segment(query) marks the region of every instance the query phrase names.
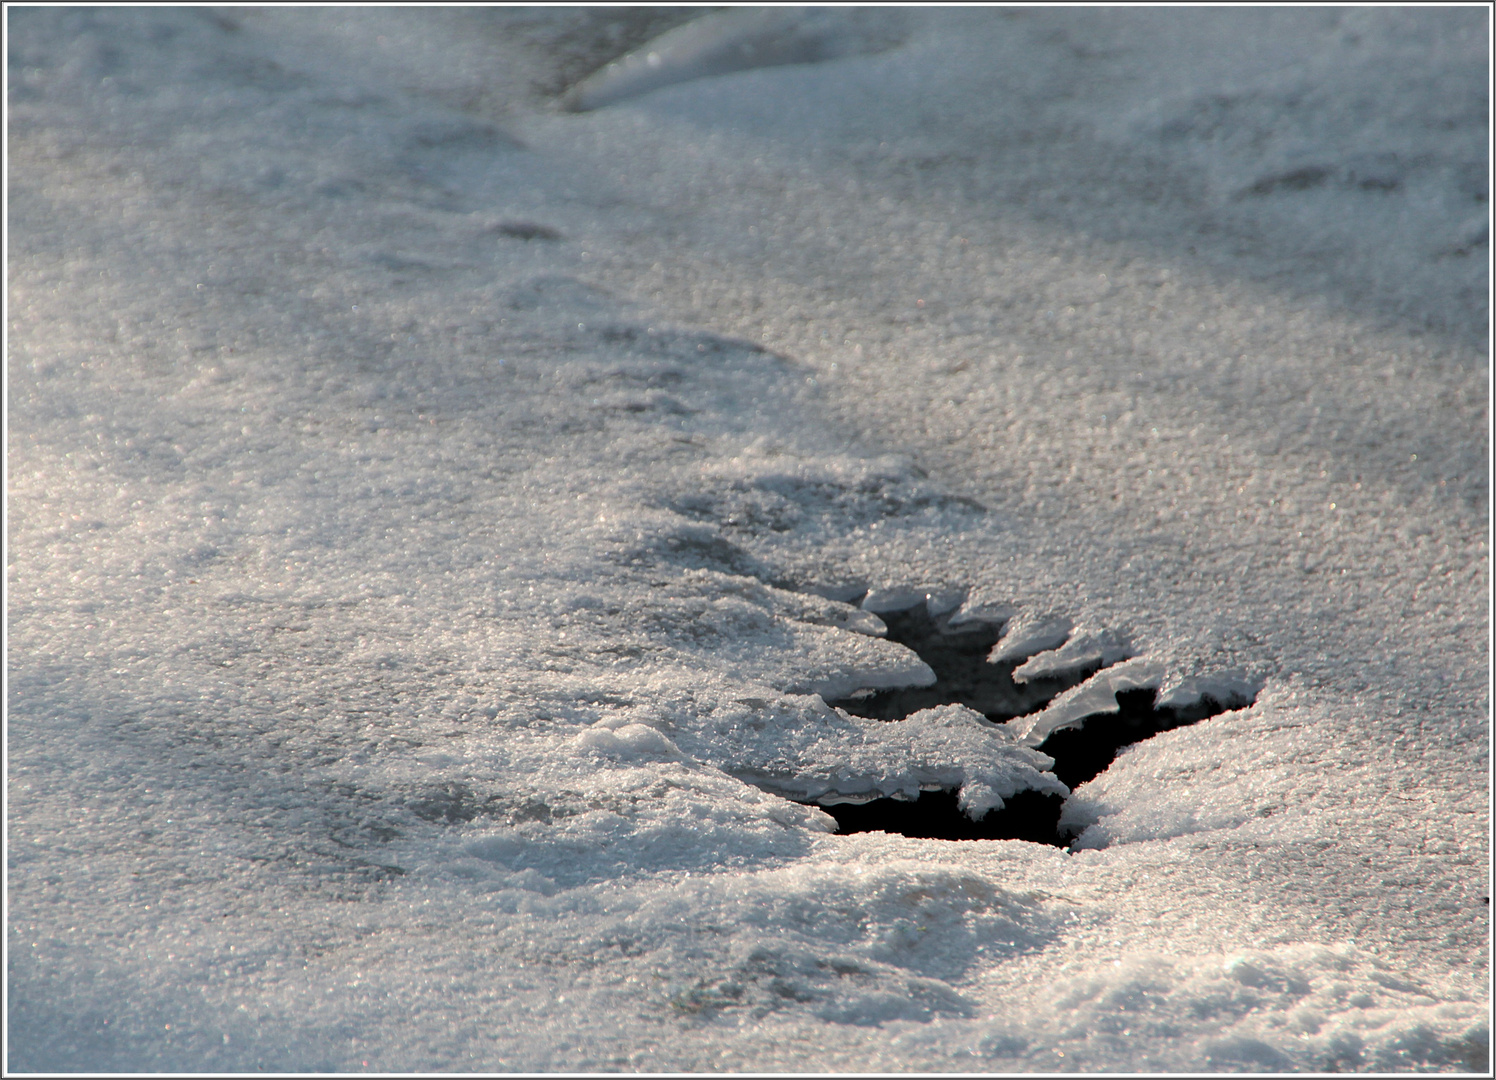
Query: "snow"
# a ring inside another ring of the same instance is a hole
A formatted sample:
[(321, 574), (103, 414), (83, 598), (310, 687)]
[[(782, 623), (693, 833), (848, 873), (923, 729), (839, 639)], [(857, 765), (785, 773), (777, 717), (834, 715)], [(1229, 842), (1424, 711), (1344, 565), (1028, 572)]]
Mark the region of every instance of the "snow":
[[(998, 9), (642, 13), (621, 9), (9, 8), (7, 669), (8, 1063), (12, 1071), (86, 1070), (1485, 1071), (1489, 1042), (1488, 195), (1485, 9)], [(1037, 713), (1000, 725), (953, 704), (888, 724), (835, 711), (825, 701), (935, 679), (880, 618), (921, 604), (950, 623), (1007, 622), (993, 655), (1027, 679), (1103, 667)], [(973, 818), (1027, 789), (1059, 793), (1075, 847), (838, 833), (818, 806), (954, 789)], [(1140, 687), (1178, 708), (1209, 698), (1233, 710), (1135, 745), (1072, 794), (1048, 772), (1043, 736), (1117, 712), (1117, 693)], [(667, 56), (652, 87), (618, 81), (649, 50)]]
[[(1068, 631), (1065, 639), (1061, 645), (1033, 655), (1013, 671), (1015, 680), (1025, 681), (1054, 676), (1093, 667), (1108, 667), (1130, 657), (1130, 647), (1122, 635), (1105, 629), (1088, 632), (1081, 629)], [(1014, 658), (1027, 654), (1027, 649), (1021, 650), (1003, 641), (995, 650), (1000, 659)], [(1030, 641), (1029, 648), (1038, 643)]]
[[(1158, 663), (1146, 661), (1135, 661), (1108, 667), (1086, 682), (1059, 695), (1041, 711), (1008, 721), (1007, 725), (1014, 735), (1032, 745), (1039, 745), (1051, 732), (1085, 724), (1087, 717), (1118, 711), (1117, 693), (1140, 689), (1158, 689), (1164, 678), (1164, 671)], [(1028, 663), (1015, 670), (1014, 676), (1043, 674), (1049, 671), (1063, 671), (1068, 667), (1058, 655), (1055, 662), (1035, 672)], [(1094, 650), (1088, 648), (1074, 667), (1092, 662)], [(1053, 654), (1041, 654), (1037, 659), (1043, 660)], [(1238, 703), (1227, 697), (1226, 703)], [(1191, 705), (1196, 698), (1185, 702)]]
[(764, 67), (832, 60), (847, 56), (881, 51), (901, 42), (904, 20), (899, 10), (851, 10), (783, 8), (739, 8), (714, 13), (690, 21), (663, 34), (583, 80), (567, 96), (567, 104), (578, 111), (589, 111), (685, 81)]

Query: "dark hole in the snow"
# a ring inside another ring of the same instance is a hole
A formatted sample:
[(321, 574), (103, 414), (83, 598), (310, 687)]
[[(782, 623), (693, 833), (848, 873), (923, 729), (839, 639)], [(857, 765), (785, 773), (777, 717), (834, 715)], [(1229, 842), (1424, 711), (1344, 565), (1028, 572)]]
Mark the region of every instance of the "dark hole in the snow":
[(1101, 714), (1085, 726), (1054, 731), (1037, 749), (1055, 759), (1054, 774), (1072, 790), (1106, 770), (1124, 747), (1177, 727), (1187, 726), (1227, 710), (1225, 706), (1206, 696), (1194, 706), (1178, 709), (1155, 707), (1156, 692), (1150, 688), (1119, 692), (1116, 697), (1119, 707), (1118, 714)]
[(947, 618), (932, 619), (923, 603), (908, 610), (879, 614), (888, 629), (886, 637), (915, 651), (937, 675), (933, 686), (889, 690), (830, 703), (855, 715), (882, 720), (901, 720), (919, 710), (945, 704), (960, 703), (998, 723), (1037, 710), (1065, 690), (1086, 680), (1097, 668), (1081, 669), (1062, 678), (1042, 679), (1024, 683), (1013, 681), (1012, 672), (1023, 663), (1023, 659), (994, 664), (987, 661), (988, 654), (1001, 637), (1002, 623), (972, 622), (950, 628)]
[[(890, 640), (913, 649), (938, 677), (932, 686), (882, 691), (831, 702), (851, 714), (894, 722), (917, 711), (944, 704), (961, 703), (998, 723), (1038, 710), (1063, 691), (1090, 678), (1099, 668), (1084, 668), (1053, 678), (1016, 683), (1011, 675), (1024, 659), (989, 663), (986, 656), (1002, 635), (1001, 623), (971, 622), (950, 626), (948, 617), (932, 617), (923, 603), (905, 610), (880, 614)], [(954, 790), (923, 792), (917, 800), (880, 799), (861, 804), (827, 805), (820, 807), (837, 820), (840, 832), (886, 831), (912, 837), (943, 839), (1018, 839), (1068, 848), (1071, 838), (1059, 832), (1058, 821), (1063, 801), (1059, 796), (1026, 790), (1005, 801), (1005, 806), (974, 822), (959, 807)], [(1104, 772), (1124, 747), (1177, 727), (1187, 726), (1231, 708), (1208, 697), (1186, 708), (1157, 708), (1155, 689), (1137, 689), (1116, 694), (1119, 711), (1087, 718), (1081, 725), (1052, 733), (1037, 749), (1055, 759), (1054, 774), (1072, 789)]]
[(839, 833), (882, 831), (911, 837), (951, 840), (1012, 839), (1066, 846), (1057, 837), (1057, 825), (1063, 801), (1059, 795), (1026, 790), (1006, 800), (1002, 810), (990, 812), (975, 822), (960, 809), (956, 791), (923, 791), (916, 802), (885, 798), (859, 804), (832, 804), (819, 807), (837, 820)]

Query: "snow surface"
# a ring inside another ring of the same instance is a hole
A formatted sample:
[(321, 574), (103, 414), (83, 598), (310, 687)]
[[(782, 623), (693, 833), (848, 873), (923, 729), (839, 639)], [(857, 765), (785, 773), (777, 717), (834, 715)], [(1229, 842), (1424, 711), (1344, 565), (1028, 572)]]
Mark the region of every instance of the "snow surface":
[[(580, 114), (563, 109), (566, 87), (697, 14), (573, 9), (9, 8), (8, 459), (8, 1065), (11, 1070), (1474, 1070), (1488, 1067), (1487, 17), (1483, 8), (901, 11), (896, 38), (867, 37), (858, 12), (790, 14), (830, 59), (743, 68), (717, 15), (670, 79)], [(1032, 745), (1140, 685), (1174, 705), (1257, 696), (1255, 704), (1135, 745), (1066, 802), (1075, 853), (1035, 844), (844, 836), (812, 805), (955, 787), (975, 815), (1028, 787), (1063, 792)], [(1035, 716), (999, 727), (956, 705), (888, 725), (835, 712), (824, 698), (933, 679), (876, 616), (928, 598), (933, 611), (1013, 620), (997, 649), (1035, 675), (1115, 663)]]

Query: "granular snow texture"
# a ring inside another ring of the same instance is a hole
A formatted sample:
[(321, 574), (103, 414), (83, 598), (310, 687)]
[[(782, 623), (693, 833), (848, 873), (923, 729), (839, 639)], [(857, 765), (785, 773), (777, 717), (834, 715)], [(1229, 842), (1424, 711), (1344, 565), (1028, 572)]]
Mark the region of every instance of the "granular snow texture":
[[(1062, 1071), (1471, 1070), (1488, 1068), (1488, 18), (1485, 8), (812, 10), (776, 23), (688, 9), (8, 8), (8, 1068), (13, 1071), (467, 1070)], [(825, 703), (935, 680), (878, 617), (918, 602), (934, 615), (1003, 625), (992, 655), (1032, 681), (1099, 672), (1005, 725), (953, 703), (885, 723)], [(839, 833), (818, 806), (953, 791), (973, 819), (1025, 791), (1060, 795), (1074, 847)], [(1166, 707), (1256, 701), (1137, 744), (1071, 793), (1037, 747), (1052, 733), (1105, 724), (1119, 693), (1149, 691)], [(619, 74), (654, 47), (664, 74), (625, 85)]]

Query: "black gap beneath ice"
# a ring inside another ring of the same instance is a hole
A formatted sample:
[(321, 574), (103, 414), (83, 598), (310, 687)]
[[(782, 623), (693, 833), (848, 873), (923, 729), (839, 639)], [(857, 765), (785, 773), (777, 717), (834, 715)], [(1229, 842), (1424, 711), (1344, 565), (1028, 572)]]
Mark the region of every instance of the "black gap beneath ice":
[(1052, 733), (1037, 749), (1055, 759), (1054, 774), (1072, 790), (1106, 770), (1123, 748), (1168, 730), (1193, 724), (1225, 711), (1228, 707), (1208, 697), (1187, 708), (1160, 708), (1156, 706), (1156, 691), (1148, 688), (1116, 693), (1119, 710), (1116, 714), (1099, 714), (1082, 727), (1065, 729)]
[(911, 837), (949, 840), (1012, 839), (1065, 846), (1069, 843), (1057, 840), (1057, 827), (1063, 801), (1059, 795), (1032, 791), (1021, 792), (1006, 801), (1002, 810), (990, 812), (975, 822), (960, 809), (956, 791), (923, 791), (915, 802), (886, 798), (859, 804), (832, 804), (818, 807), (837, 820), (839, 834), (880, 831)]
[[(947, 617), (932, 617), (923, 603), (907, 610), (880, 614), (888, 629), (887, 638), (914, 650), (937, 675), (933, 686), (864, 694), (830, 703), (852, 714), (887, 721), (898, 721), (919, 710), (945, 704), (960, 703), (998, 723), (1039, 710), (1060, 693), (1090, 678), (1100, 668), (1093, 666), (1053, 678), (1017, 683), (1011, 675), (1024, 659), (989, 664), (986, 656), (1001, 637), (1002, 623), (968, 622), (952, 628)], [(952, 840), (1017, 839), (1067, 848), (1072, 838), (1059, 832), (1058, 823), (1063, 801), (1058, 795), (1027, 791), (1006, 800), (1004, 807), (974, 822), (958, 807), (956, 791), (924, 791), (917, 800), (880, 799), (860, 804), (834, 804), (819, 807), (837, 820), (840, 833), (883, 831), (914, 837)], [(1054, 774), (1072, 790), (1107, 769), (1122, 748), (1174, 728), (1192, 724), (1232, 707), (1206, 697), (1193, 707), (1157, 708), (1155, 690), (1139, 689), (1117, 693), (1119, 711), (1086, 718), (1081, 725), (1053, 733), (1037, 749), (1055, 759)]]

